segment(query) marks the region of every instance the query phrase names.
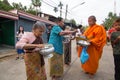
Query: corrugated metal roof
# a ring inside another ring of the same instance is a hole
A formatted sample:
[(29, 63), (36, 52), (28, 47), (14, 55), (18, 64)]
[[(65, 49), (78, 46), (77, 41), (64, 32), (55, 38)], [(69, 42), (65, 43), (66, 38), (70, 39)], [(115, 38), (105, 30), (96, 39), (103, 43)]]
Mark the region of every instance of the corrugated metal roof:
[(0, 10), (0, 17), (3, 17), (8, 18), (14, 20), (18, 20), (18, 15), (10, 12)]
[(8, 18), (14, 20), (18, 20), (20, 16), (22, 16), (30, 18), (34, 20), (43, 22), (49, 24), (55, 25), (57, 23), (51, 22), (53, 21), (46, 20), (37, 16), (33, 15), (29, 13), (27, 13), (23, 11), (18, 10), (14, 10), (8, 11), (10, 12), (0, 10), (0, 17)]
[(17, 10), (14, 10), (10, 11), (10, 12), (18, 14), (18, 16), (23, 16), (33, 19), (37, 21), (39, 21), (49, 24), (55, 25), (57, 23), (51, 22), (53, 21), (46, 20), (37, 16), (33, 15), (29, 13), (24, 12), (24, 11)]

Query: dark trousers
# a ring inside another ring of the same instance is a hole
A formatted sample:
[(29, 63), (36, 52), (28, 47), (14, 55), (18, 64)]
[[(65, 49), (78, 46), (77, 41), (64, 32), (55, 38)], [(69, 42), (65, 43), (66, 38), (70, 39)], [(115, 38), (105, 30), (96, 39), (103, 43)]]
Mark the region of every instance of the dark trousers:
[(115, 76), (114, 74), (115, 80), (120, 80), (120, 55), (112, 55), (114, 56), (114, 60), (115, 70)]
[(64, 43), (64, 63), (67, 64), (71, 63), (71, 42), (67, 43)]

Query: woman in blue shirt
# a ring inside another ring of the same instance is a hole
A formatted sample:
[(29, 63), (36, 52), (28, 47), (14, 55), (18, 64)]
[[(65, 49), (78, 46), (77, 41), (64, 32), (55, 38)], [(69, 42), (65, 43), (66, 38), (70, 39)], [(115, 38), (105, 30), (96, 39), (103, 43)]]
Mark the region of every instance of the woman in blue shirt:
[(62, 29), (64, 25), (64, 22), (62, 18), (58, 18), (57, 21), (57, 25), (53, 26), (53, 28), (52, 28), (49, 40), (50, 45), (51, 44), (53, 44), (54, 48), (55, 48), (55, 50), (53, 54), (54, 55), (51, 59), (50, 57), (50, 75), (52, 78), (52, 80), (56, 80), (56, 79), (61, 77), (63, 74), (64, 69), (63, 68), (63, 42), (62, 44), (63, 39), (63, 35), (71, 34), (74, 32), (68, 31), (63, 31)]

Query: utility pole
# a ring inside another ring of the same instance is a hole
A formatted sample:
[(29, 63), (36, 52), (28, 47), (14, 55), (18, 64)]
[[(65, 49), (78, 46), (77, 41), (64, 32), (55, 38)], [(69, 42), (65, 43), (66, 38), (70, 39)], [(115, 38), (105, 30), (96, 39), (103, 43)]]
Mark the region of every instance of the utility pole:
[(61, 1), (58, 6), (59, 8), (60, 6), (60, 17), (62, 17), (62, 7), (63, 5)]
[(65, 20), (67, 20), (67, 16), (68, 8), (68, 3), (66, 6), (65, 18)]
[(114, 14), (116, 14), (116, 0), (114, 0)]
[[(67, 19), (68, 7), (68, 3), (66, 6), (65, 18), (65, 21)], [(83, 2), (73, 7), (71, 10), (79, 6), (84, 4), (86, 2)]]
[(62, 17), (62, 5), (60, 8), (60, 17)]

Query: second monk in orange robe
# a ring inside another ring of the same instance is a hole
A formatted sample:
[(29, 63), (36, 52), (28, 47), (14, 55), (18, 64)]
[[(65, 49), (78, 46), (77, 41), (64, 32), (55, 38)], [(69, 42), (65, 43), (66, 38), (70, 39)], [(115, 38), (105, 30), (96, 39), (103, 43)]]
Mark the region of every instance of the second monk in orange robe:
[[(83, 35), (85, 35), (88, 39), (90, 41), (91, 45), (88, 46), (87, 51), (89, 55), (89, 57), (88, 61), (84, 64), (82, 64), (82, 69), (86, 72), (92, 75), (95, 74), (98, 68), (99, 63), (99, 59), (100, 59), (102, 54), (103, 48), (106, 43), (106, 33), (104, 27), (96, 24), (96, 20), (95, 16), (90, 16), (88, 19), (89, 26), (87, 30), (85, 31)], [(83, 47), (79, 47), (78, 51), (78, 55), (79, 57), (82, 49), (82, 48)]]

